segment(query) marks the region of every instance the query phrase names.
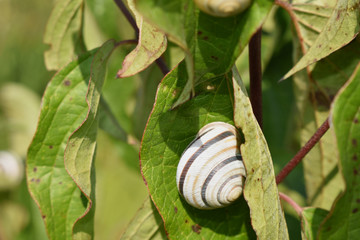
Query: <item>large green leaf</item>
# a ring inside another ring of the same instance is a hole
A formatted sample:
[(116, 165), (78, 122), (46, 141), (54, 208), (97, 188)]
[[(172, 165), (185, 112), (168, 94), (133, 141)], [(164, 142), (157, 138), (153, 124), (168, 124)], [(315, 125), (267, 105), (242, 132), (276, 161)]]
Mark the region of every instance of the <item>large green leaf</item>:
[(167, 45), (167, 40), (165, 34), (143, 19), (135, 9), (133, 0), (128, 0), (129, 7), (135, 16), (137, 25), (139, 29), (139, 38), (137, 47), (130, 53), (126, 57), (122, 65), (122, 69), (118, 73), (118, 77), (126, 77), (134, 75), (148, 67), (152, 63), (163, 54), (166, 49)]
[(83, 0), (57, 0), (50, 17), (48, 21), (44, 37), (44, 43), (49, 44), (51, 48), (45, 52), (45, 63), (48, 70), (57, 70), (72, 60), (77, 56), (85, 51), (85, 47), (82, 36), (83, 12)]
[(86, 82), (90, 77), (91, 64), (95, 50), (80, 57), (59, 71), (49, 83), (42, 99), (42, 105), (37, 130), (28, 151), (27, 164), (27, 180), (30, 193), (39, 207), (50, 239), (71, 239), (72, 227), (77, 218), (83, 214), (86, 208), (86, 204), (83, 204), (81, 192), (67, 172), (64, 165), (64, 153), (66, 144), (70, 136), (81, 124), (86, 117), (88, 110), (88, 106), (85, 100), (86, 93), (88, 88)]
[[(295, 73), (311, 64), (320, 60), (334, 52), (347, 44), (356, 37), (360, 29), (360, 6), (358, 0), (338, 0), (334, 10), (326, 24), (320, 27), (322, 28), (317, 28), (318, 22), (312, 21), (304, 22), (308, 28), (311, 28), (317, 31), (321, 31), (317, 38), (303, 57), (299, 61), (283, 78), (287, 78)], [(310, 9), (317, 14), (324, 10), (320, 8)], [(311, 20), (308, 17), (307, 20)], [(312, 15), (310, 11), (310, 16)]]
[(245, 143), (241, 145), (241, 151), (246, 169), (247, 174), (244, 191), (244, 196), (249, 206), (251, 213), (251, 219), (252, 225), (257, 234), (258, 239), (289, 239), (285, 218), (282, 209), (279, 198), (271, 156), (264, 137), (255, 117), (252, 111), (252, 107), (244, 86), (236, 70), (234, 68), (233, 75), (234, 95), (235, 99), (234, 110), (234, 117), (235, 125), (242, 130), (245, 138)]
[(347, 83), (340, 91), (335, 100), (332, 106), (331, 119), (333, 129), (335, 133), (341, 161), (341, 171), (346, 183), (346, 190), (333, 208), (325, 223), (322, 225), (319, 233), (320, 239), (358, 239), (360, 228), (359, 222), (360, 220), (360, 188), (360, 166), (359, 162), (360, 156), (360, 149), (358, 144), (360, 143), (360, 126), (359, 122), (360, 114), (360, 65), (360, 63), (351, 78)]
[(169, 1), (163, 0), (159, 1), (151, 0), (136, 0), (136, 6), (140, 13), (155, 24), (169, 35), (169, 39), (172, 40), (184, 49), (187, 54), (187, 61), (188, 81), (182, 93), (175, 104), (176, 106), (184, 102), (190, 98), (190, 94), (196, 85), (211, 78), (221, 75), (230, 71), (235, 61), (249, 41), (251, 37), (264, 21), (272, 5), (272, 1), (268, 0), (255, 0), (248, 10), (234, 17), (222, 18), (213, 17), (202, 12), (195, 6), (193, 0), (179, 0)]
[(73, 227), (73, 239), (93, 239), (93, 233), (94, 208), (93, 206), (95, 198), (95, 173), (93, 169), (93, 160), (95, 152), (96, 140), (98, 125), (98, 110), (102, 87), (105, 79), (106, 67), (107, 61), (115, 46), (115, 41), (112, 40), (107, 42), (98, 50), (93, 59), (91, 67), (91, 71), (88, 90), (86, 97), (86, 101), (88, 105), (88, 112), (86, 118), (79, 128), (73, 133), (69, 139), (64, 155), (65, 161), (65, 167), (71, 177), (87, 199), (88, 203), (85, 212), (81, 215), (77, 216), (79, 217)]
[(172, 106), (177, 99), (187, 80), (185, 63), (183, 62), (164, 78), (158, 89), (156, 101), (143, 137), (140, 156), (143, 176), (153, 200), (165, 223), (165, 228), (170, 239), (252, 239), (256, 238), (250, 223), (250, 212), (245, 200), (242, 196), (236, 203), (224, 209), (210, 210), (202, 210), (196, 209), (187, 204), (179, 195), (176, 185), (176, 168), (182, 152), (193, 139), (201, 127), (210, 122), (217, 121), (232, 122), (233, 116), (233, 104), (231, 98), (233, 91), (226, 75), (214, 79), (209, 83), (198, 87), (199, 95), (177, 108), (171, 110)]

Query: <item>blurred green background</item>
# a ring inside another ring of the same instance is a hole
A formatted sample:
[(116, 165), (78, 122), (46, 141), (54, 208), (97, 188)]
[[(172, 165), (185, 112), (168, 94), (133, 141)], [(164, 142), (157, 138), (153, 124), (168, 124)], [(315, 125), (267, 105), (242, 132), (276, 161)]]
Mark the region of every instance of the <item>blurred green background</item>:
[[(31, 1), (9, 0), (1, 0), (0, 6), (0, 151), (9, 152), (20, 159), (21, 173), (12, 183), (0, 180), (0, 240), (25, 239), (47, 239), (43, 223), (36, 205), (28, 194), (24, 173), (26, 152), (36, 128), (42, 94), (55, 72), (46, 71), (43, 55), (48, 48), (43, 42), (43, 36), (47, 20), (51, 13), (53, 2), (36, 0)], [(121, 66), (123, 58), (132, 48), (118, 49), (111, 58), (103, 95), (118, 122), (129, 134), (128, 142), (122, 142), (116, 139), (116, 134), (110, 134), (106, 129), (106, 117), (103, 121), (104, 131), (99, 131), (96, 163), (96, 192), (95, 239), (118, 239), (128, 223), (147, 196), (147, 191), (140, 174), (138, 159), (138, 151), (143, 130), (154, 100), (157, 85), (162, 78), (162, 74), (154, 65), (136, 76), (126, 79), (115, 79), (116, 72)], [(290, 20), (282, 10), (272, 12), (263, 30), (263, 41), (264, 97), (264, 130), (277, 172), (285, 165), (299, 147), (295, 136), (293, 123), (294, 99), (291, 79), (281, 83), (277, 82), (292, 65), (292, 49)], [(87, 48), (91, 49), (100, 45), (110, 37), (117, 40), (134, 39), (134, 32), (115, 5), (112, 0), (87, 0), (85, 11), (84, 35)], [(302, 170), (299, 166), (281, 186), (281, 190), (295, 198), (300, 204), (304, 203), (304, 190)], [(289, 210), (286, 215), (291, 239), (300, 239), (300, 223), (293, 211)], [(183, 57), (182, 52), (171, 43), (165, 56), (171, 68)], [(244, 81), (248, 81), (247, 50), (236, 62)], [(0, 162), (0, 174), (6, 175), (2, 168)]]

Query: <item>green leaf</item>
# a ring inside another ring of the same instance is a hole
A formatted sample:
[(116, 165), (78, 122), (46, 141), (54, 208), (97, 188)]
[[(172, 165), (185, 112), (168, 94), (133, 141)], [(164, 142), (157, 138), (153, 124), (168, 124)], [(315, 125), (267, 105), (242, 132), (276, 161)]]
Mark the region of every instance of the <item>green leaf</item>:
[(165, 231), (162, 220), (160, 216), (152, 202), (149, 197), (145, 199), (143, 204), (127, 227), (125, 232), (122, 235), (120, 239), (123, 240), (135, 240), (133, 239), (146, 240), (150, 239), (152, 240), (163, 239), (167, 239)]
[(29, 190), (33, 198), (40, 208), (47, 232), (50, 239), (71, 239), (72, 227), (77, 218), (84, 213), (86, 207), (83, 203), (81, 197), (82, 193), (68, 174), (64, 165), (64, 153), (66, 144), (70, 136), (81, 124), (87, 116), (88, 108), (85, 98), (88, 87), (85, 81), (90, 78), (90, 73), (91, 65), (95, 51), (93, 51), (79, 57), (79, 59), (72, 62), (57, 73), (49, 83), (43, 97), (41, 110), (37, 130), (28, 151), (27, 164), (27, 179)]
[(360, 115), (360, 69), (360, 63), (351, 78), (347, 83), (340, 91), (335, 100), (332, 106), (331, 115), (331, 121), (335, 134), (341, 162), (341, 171), (346, 183), (346, 190), (338, 200), (332, 209), (326, 221), (322, 226), (319, 233), (320, 239), (357, 239), (360, 231), (360, 225), (358, 224), (360, 220), (360, 191), (359, 187), (360, 181), (360, 166), (359, 162), (360, 156), (360, 149), (358, 145), (360, 142), (360, 125), (359, 121)]
[(93, 169), (93, 160), (95, 152), (96, 140), (98, 125), (98, 110), (102, 87), (105, 79), (106, 67), (107, 61), (115, 46), (115, 40), (110, 40), (104, 44), (96, 53), (93, 59), (91, 67), (91, 71), (88, 90), (86, 97), (86, 101), (88, 105), (88, 112), (86, 118), (79, 128), (73, 133), (69, 139), (64, 156), (65, 167), (71, 177), (87, 199), (88, 203), (85, 212), (78, 216), (79, 217), (73, 227), (73, 239), (93, 239), (93, 227), (94, 207), (91, 207), (95, 200), (95, 173)]
[(306, 208), (302, 211), (301, 215), (302, 235), (302, 239), (304, 239), (311, 240), (316, 239), (318, 229), (319, 229), (320, 225), (325, 218), (329, 212), (329, 211), (319, 208), (313, 208), (309, 207), (311, 208)]
[(200, 85), (197, 89), (199, 95), (175, 109), (171, 110), (171, 108), (178, 97), (187, 80), (185, 63), (183, 62), (165, 77), (159, 86), (154, 107), (151, 114), (143, 137), (140, 155), (142, 172), (151, 196), (165, 223), (165, 228), (170, 239), (252, 239), (256, 238), (251, 226), (249, 209), (243, 197), (234, 204), (226, 208), (213, 210), (202, 210), (196, 209), (187, 204), (179, 195), (176, 184), (176, 169), (180, 156), (186, 147), (194, 138), (200, 128), (209, 122), (220, 121), (231, 123), (233, 118), (232, 89), (227, 76), (216, 77), (208, 84)]
[(50, 49), (45, 52), (45, 63), (48, 70), (57, 70), (75, 58), (86, 50), (83, 40), (82, 34), (83, 14), (83, 0), (57, 0), (47, 24), (43, 42), (50, 45)]
[[(317, 22), (312, 21), (307, 22), (308, 26), (309, 27), (315, 30), (321, 30), (321, 32), (305, 55), (300, 60), (282, 79), (286, 79), (295, 73), (329, 55), (347, 44), (356, 37), (360, 29), (360, 6), (357, 0), (338, 0), (334, 10), (326, 24), (322, 29), (316, 27)], [(323, 10), (319, 8), (315, 8), (315, 13), (318, 14)], [(311, 20), (309, 17), (305, 20)]]
[(251, 219), (252, 225), (259, 239), (289, 239), (285, 218), (280, 202), (271, 156), (265, 139), (254, 115), (252, 111), (252, 107), (250, 101), (240, 77), (234, 68), (233, 73), (234, 97), (234, 107), (235, 111), (234, 116), (235, 125), (242, 130), (245, 138), (245, 143), (241, 145), (241, 153), (243, 157), (247, 173), (244, 191), (244, 196), (249, 206), (251, 213)]
[(152, 63), (163, 54), (166, 49), (167, 45), (167, 41), (166, 37), (164, 33), (160, 31), (141, 17), (134, 7), (134, 0), (128, 0), (129, 7), (135, 16), (137, 25), (139, 29), (139, 41), (137, 47), (130, 53), (126, 57), (122, 65), (122, 69), (118, 72), (117, 76), (122, 78), (127, 77), (134, 75), (148, 67)]
[(245, 12), (233, 17), (223, 18), (219, 18), (211, 16), (199, 11), (195, 6), (193, 0), (160, 1), (150, 0), (136, 0), (136, 6), (141, 14), (155, 24), (169, 35), (169, 39), (173, 41), (184, 49), (187, 55), (187, 60), (188, 82), (179, 99), (174, 105), (175, 107), (189, 99), (194, 87), (202, 82), (230, 71), (235, 61), (249, 41), (251, 37), (264, 21), (271, 7), (273, 2), (269, 0), (256, 0)]

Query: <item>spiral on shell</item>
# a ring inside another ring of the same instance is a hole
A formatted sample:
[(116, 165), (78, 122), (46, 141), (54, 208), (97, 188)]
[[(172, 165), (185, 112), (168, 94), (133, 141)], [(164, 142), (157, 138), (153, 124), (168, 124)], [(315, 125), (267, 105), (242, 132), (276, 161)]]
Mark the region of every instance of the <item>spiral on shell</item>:
[(240, 197), (243, 189), (243, 184), (246, 173), (239, 150), (237, 142), (237, 132), (234, 126), (221, 122), (214, 122), (204, 126), (199, 132), (196, 137), (183, 152), (178, 165), (176, 179), (178, 189), (180, 193), (188, 203), (194, 207), (201, 209), (211, 209), (224, 207), (230, 204)]
[(232, 16), (244, 11), (246, 9), (250, 6), (251, 2), (251, 0), (194, 0), (197, 6), (203, 11), (213, 16), (221, 17), (225, 17)]

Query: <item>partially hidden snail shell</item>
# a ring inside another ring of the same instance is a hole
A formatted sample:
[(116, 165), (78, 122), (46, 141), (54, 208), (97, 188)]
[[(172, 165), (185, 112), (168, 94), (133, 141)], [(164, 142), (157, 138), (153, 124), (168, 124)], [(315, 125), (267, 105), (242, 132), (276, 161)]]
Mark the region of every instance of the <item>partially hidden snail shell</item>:
[(177, 169), (176, 181), (178, 189), (180, 193), (188, 203), (194, 207), (201, 209), (211, 209), (224, 207), (230, 204), (240, 197), (243, 187), (244, 178), (246, 174), (237, 142), (237, 132), (234, 126), (223, 122), (213, 122), (201, 128), (195, 139), (190, 143), (181, 156)]
[(211, 15), (219, 17), (225, 17), (232, 16), (244, 11), (246, 9), (250, 6), (251, 2), (251, 0), (194, 0), (197, 6), (203, 11)]

